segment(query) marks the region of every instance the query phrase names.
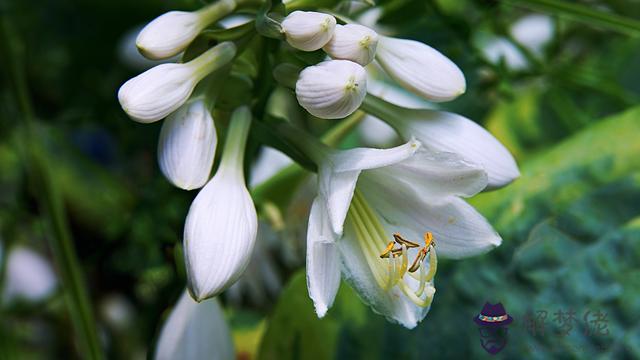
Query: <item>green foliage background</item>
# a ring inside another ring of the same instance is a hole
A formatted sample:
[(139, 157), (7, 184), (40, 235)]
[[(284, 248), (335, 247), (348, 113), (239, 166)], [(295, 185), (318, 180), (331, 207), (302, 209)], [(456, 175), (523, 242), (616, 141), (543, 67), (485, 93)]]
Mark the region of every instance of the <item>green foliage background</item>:
[[(244, 355), (262, 359), (447, 358), (486, 357), (472, 319), (486, 301), (503, 303), (514, 319), (505, 358), (640, 358), (640, 48), (640, 5), (635, 1), (560, 1), (404, 0), (378, 2), (384, 11), (381, 23), (396, 30), (399, 37), (418, 39), (442, 51), (462, 68), (468, 80), (468, 93), (445, 107), (482, 123), (512, 151), (521, 166), (522, 177), (507, 188), (477, 196), (472, 201), (504, 238), (503, 246), (483, 256), (460, 261), (442, 260), (436, 280), (437, 294), (430, 313), (417, 329), (408, 331), (372, 313), (344, 283), (327, 319), (317, 320), (307, 295), (303, 272), (281, 264), (281, 275), (287, 284), (281, 295), (262, 306), (235, 306), (228, 311), (239, 349)], [(137, 74), (118, 59), (118, 44), (124, 33), (169, 9), (195, 9), (202, 4), (194, 0), (88, 1), (11, 1), (0, 4), (3, 18), (10, 17), (22, 44), (29, 96), (34, 106), (36, 137), (66, 210), (75, 247), (109, 358), (133, 358), (152, 345), (163, 317), (185, 287), (179, 247), (184, 217), (195, 193), (176, 190), (160, 175), (154, 156), (159, 128), (130, 121), (117, 104), (116, 91), (125, 80)], [(2, 83), (0, 129), (0, 236), (4, 250), (20, 242), (50, 254), (46, 241), (52, 230), (40, 205), (44, 193), (27, 174), (26, 154), (33, 144), (23, 142), (22, 114), (11, 86), (10, 54), (4, 46), (0, 59)], [(57, 358), (79, 353), (63, 296), (64, 288), (44, 304), (13, 304), (0, 310), (0, 353), (10, 358)], [(512, 72), (505, 63), (491, 64), (480, 54), (479, 34), (508, 36), (508, 26), (520, 17), (536, 11), (552, 15), (557, 32), (541, 59), (531, 59), (530, 69)], [(122, 294), (135, 308), (135, 321), (126, 329), (112, 329), (103, 323), (98, 310), (103, 299), (110, 294)], [(588, 334), (582, 314), (600, 310), (608, 315), (608, 335)], [(569, 336), (561, 336), (552, 313), (574, 309), (577, 317)], [(524, 319), (546, 310), (545, 333), (532, 334)], [(318, 133), (328, 125), (311, 123), (310, 127)], [(350, 146), (358, 142), (355, 136), (348, 139)]]

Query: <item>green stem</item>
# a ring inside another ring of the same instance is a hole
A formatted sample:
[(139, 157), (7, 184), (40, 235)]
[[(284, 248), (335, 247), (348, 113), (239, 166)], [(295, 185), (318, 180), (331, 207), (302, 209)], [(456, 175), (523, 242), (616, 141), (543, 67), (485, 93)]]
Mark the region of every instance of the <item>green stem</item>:
[(4, 55), (9, 63), (8, 71), (13, 83), (14, 91), (22, 117), (24, 143), (27, 147), (25, 162), (33, 189), (38, 189), (36, 198), (42, 211), (48, 217), (51, 233), (48, 238), (63, 285), (68, 308), (74, 327), (78, 342), (87, 358), (92, 359), (100, 359), (104, 358), (97, 334), (97, 329), (90, 304), (88, 294), (73, 245), (62, 197), (54, 181), (49, 164), (46, 159), (35, 132), (34, 119), (34, 113), (28, 93), (25, 75), (23, 50), (19, 45), (23, 43), (18, 39), (10, 21), (10, 16), (7, 12), (1, 21), (5, 50)]
[(360, 108), (362, 110), (382, 120), (398, 131), (398, 120), (402, 117), (401, 115), (406, 109), (393, 104), (371, 94), (367, 94)]
[(242, 106), (235, 110), (232, 115), (220, 167), (221, 171), (229, 172), (240, 178), (244, 183), (244, 177), (243, 164), (246, 144), (249, 131), (251, 126), (252, 116), (248, 107)]

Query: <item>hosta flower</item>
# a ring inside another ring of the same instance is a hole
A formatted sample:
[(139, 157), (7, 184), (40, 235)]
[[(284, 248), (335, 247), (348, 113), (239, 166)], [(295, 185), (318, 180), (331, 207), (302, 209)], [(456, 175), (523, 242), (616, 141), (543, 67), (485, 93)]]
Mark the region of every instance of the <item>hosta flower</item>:
[(460, 198), (474, 195), (487, 185), (487, 175), (481, 167), (463, 160), (455, 154), (430, 152), (414, 140), (398, 147), (385, 150), (369, 149), (331, 150), (318, 157), (318, 173), (319, 189), (310, 214), (307, 238), (307, 277), (309, 292), (319, 316), (323, 316), (334, 300), (341, 275), (373, 310), (391, 320), (411, 329), (426, 316), (435, 292), (434, 279), (437, 266), (436, 255), (454, 258), (462, 258), (486, 252), (500, 244), (501, 238), (478, 212)]
[(213, 163), (217, 142), (217, 137), (213, 119), (203, 99), (196, 99), (185, 104), (167, 118), (163, 124), (158, 147), (158, 153), (160, 168), (167, 179), (177, 187), (188, 190), (202, 187), (208, 179)]
[(257, 215), (252, 199), (245, 185), (243, 166), (244, 151), (251, 120), (251, 114), (248, 108), (243, 107), (236, 110), (233, 114), (221, 162), (215, 175), (199, 193), (190, 207), (184, 230), (184, 252), (190, 291), (195, 300), (199, 301), (219, 294), (235, 282), (242, 274), (248, 263), (255, 244), (257, 229)]
[(235, 9), (237, 3), (233, 0), (219, 0), (197, 11), (192, 12), (176, 11), (172, 11), (164, 14), (155, 19), (145, 26), (139, 34), (136, 40), (136, 44), (140, 52), (146, 57), (150, 59), (156, 60), (168, 58), (182, 52), (204, 28), (225, 16)]
[(129, 80), (119, 88), (118, 98), (123, 110), (133, 119), (140, 122), (148, 123), (160, 120), (176, 110), (187, 101), (197, 83), (210, 73), (231, 61), (236, 54), (236, 46), (230, 42), (224, 42), (210, 49), (188, 63), (180, 64), (162, 64), (152, 68), (141, 74)]
[(300, 74), (295, 87), (296, 96), (300, 105), (313, 115), (320, 118), (329, 119), (345, 118), (359, 108), (366, 94), (366, 72), (362, 66), (354, 62), (343, 60), (330, 60), (305, 68)]
[(466, 83), (463, 73), (455, 64), (441, 53), (425, 44), (417, 41), (387, 37), (380, 37), (376, 53), (376, 59), (392, 79), (407, 89), (429, 100), (436, 101), (446, 101), (451, 100), (464, 93), (466, 89)]
[(376, 51), (378, 40), (378, 33), (365, 26), (354, 24), (349, 24), (345, 25), (337, 25), (332, 38), (322, 49), (334, 59), (351, 60), (363, 66), (369, 64), (374, 58)]
[(284, 34), (288, 43), (295, 48), (306, 51), (314, 51), (323, 47), (332, 38), (336, 24), (336, 20), (332, 15), (316, 12), (294, 11), (283, 20), (281, 26)]
[(519, 176), (519, 170), (513, 157), (507, 149), (492, 135), (476, 123), (460, 115), (452, 113), (426, 109), (408, 109), (387, 102), (369, 94), (363, 104), (363, 110), (383, 120), (392, 126), (406, 140), (414, 137), (431, 150), (439, 152), (449, 152), (458, 154), (465, 160), (480, 165), (488, 173), (488, 189), (498, 188), (507, 185)]
[(231, 360), (235, 358), (234, 349), (230, 330), (225, 320), (223, 311), (217, 299), (212, 299), (197, 303), (185, 291), (171, 312), (162, 328), (155, 350), (155, 360), (190, 359)]

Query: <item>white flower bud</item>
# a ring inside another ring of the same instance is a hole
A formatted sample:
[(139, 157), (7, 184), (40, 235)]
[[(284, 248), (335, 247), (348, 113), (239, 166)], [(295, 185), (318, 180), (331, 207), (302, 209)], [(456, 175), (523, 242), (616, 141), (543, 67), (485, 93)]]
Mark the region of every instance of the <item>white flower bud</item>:
[(167, 179), (177, 187), (187, 190), (199, 188), (205, 184), (209, 177), (214, 158), (217, 142), (217, 137), (213, 119), (203, 100), (199, 99), (187, 103), (167, 117), (162, 127), (158, 148), (158, 153), (160, 168)]
[(378, 41), (378, 34), (368, 27), (356, 24), (349, 24), (345, 25), (337, 25), (332, 38), (322, 49), (334, 59), (351, 60), (364, 66), (370, 63), (374, 58)]
[(336, 25), (336, 20), (332, 15), (316, 12), (294, 11), (285, 18), (281, 25), (284, 34), (288, 43), (295, 48), (306, 51), (314, 51), (323, 47), (331, 38), (334, 32)]
[(218, 295), (230, 286), (242, 275), (248, 264), (254, 247), (257, 233), (257, 215), (251, 196), (246, 188), (243, 170), (244, 151), (251, 121), (251, 112), (244, 106), (233, 113), (221, 162), (216, 174), (199, 193), (190, 207), (184, 230), (184, 252), (190, 291), (195, 300), (200, 301)]
[(155, 60), (165, 59), (175, 55), (185, 50), (190, 43), (195, 39), (200, 32), (210, 24), (230, 13), (236, 6), (235, 0), (220, 0), (200, 10), (194, 12), (172, 11), (164, 14), (155, 19), (145, 26), (139, 34), (136, 40), (136, 44), (139, 50), (145, 57)]
[(450, 60), (441, 53), (425, 44), (416, 41), (386, 37), (380, 37), (376, 55), (378, 61), (391, 78), (407, 89), (429, 100), (436, 101), (446, 101), (451, 100), (464, 93), (466, 89), (466, 83), (462, 71)]
[(346, 60), (329, 60), (306, 68), (301, 72), (295, 88), (296, 94), (299, 104), (314, 116), (326, 119), (334, 119), (346, 117), (358, 109), (366, 95), (366, 73), (362, 65)]
[(148, 123), (160, 120), (179, 108), (190, 96), (194, 88), (199, 81), (214, 70), (229, 62), (235, 56), (236, 48), (233, 43), (226, 42), (220, 44), (187, 63), (181, 64), (162, 64), (152, 68), (141, 74), (129, 80), (119, 88), (118, 98), (123, 110), (134, 120), (144, 123)]

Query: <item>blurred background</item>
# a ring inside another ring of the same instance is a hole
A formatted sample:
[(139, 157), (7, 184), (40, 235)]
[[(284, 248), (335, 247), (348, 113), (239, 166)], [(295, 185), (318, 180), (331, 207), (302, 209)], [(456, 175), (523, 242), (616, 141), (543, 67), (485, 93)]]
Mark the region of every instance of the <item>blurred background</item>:
[[(502, 247), (482, 256), (460, 261), (442, 260), (436, 281), (437, 293), (428, 317), (413, 331), (389, 323), (362, 304), (353, 291), (343, 283), (334, 307), (325, 319), (317, 320), (307, 293), (304, 274), (304, 242), (309, 204), (314, 195), (310, 175), (297, 181), (285, 204), (264, 194), (257, 252), (244, 279), (220, 298), (239, 359), (406, 359), (488, 357), (480, 345), (478, 330), (472, 320), (486, 302), (502, 302), (514, 320), (503, 355), (521, 358), (639, 358), (640, 348), (640, 2), (631, 0), (530, 1), (446, 0), (379, 1), (372, 11), (357, 2), (343, 2), (337, 7), (382, 33), (423, 41), (444, 53), (461, 67), (467, 78), (468, 92), (455, 101), (437, 106), (466, 116), (485, 126), (514, 153), (523, 176), (507, 188), (477, 196), (471, 202), (487, 217), (504, 239)], [(167, 10), (194, 10), (206, 3), (194, 0), (103, 0), (5, 1), (0, 4), (2, 14), (0, 120), (0, 357), (12, 359), (84, 358), (79, 339), (94, 331), (108, 358), (144, 358), (152, 353), (162, 323), (186, 286), (180, 245), (184, 219), (195, 193), (178, 190), (162, 177), (155, 157), (160, 124), (144, 125), (129, 120), (116, 101), (118, 87), (153, 64), (135, 53), (134, 39), (141, 26)], [(252, 185), (256, 185), (290, 162), (282, 153), (253, 150)], [(342, 146), (391, 144), (396, 140), (376, 120), (368, 119)], [(83, 328), (70, 306), (95, 319), (97, 330)]]

